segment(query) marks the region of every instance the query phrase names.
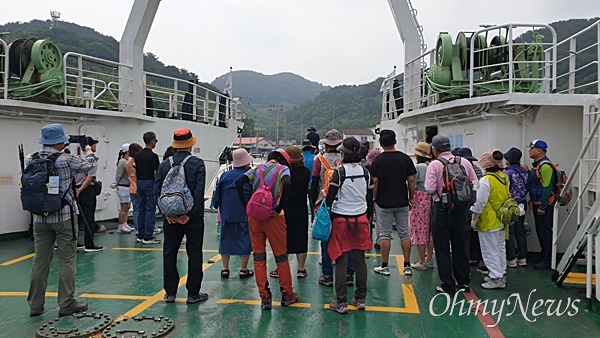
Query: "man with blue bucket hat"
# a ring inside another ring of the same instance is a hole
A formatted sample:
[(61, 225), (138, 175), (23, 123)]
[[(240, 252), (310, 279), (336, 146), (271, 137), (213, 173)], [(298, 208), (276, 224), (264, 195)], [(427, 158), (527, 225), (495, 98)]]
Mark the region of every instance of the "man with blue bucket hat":
[[(33, 225), (35, 254), (31, 271), (30, 284), (27, 300), (30, 307), (30, 316), (39, 316), (44, 312), (45, 296), (50, 265), (56, 241), (60, 263), (60, 274), (58, 288), (59, 315), (66, 316), (78, 312), (84, 311), (88, 308), (88, 304), (74, 300), (76, 263), (76, 242), (78, 230), (73, 219), (78, 210), (71, 184), (76, 173), (86, 173), (92, 168), (91, 164), (78, 157), (63, 152), (69, 140), (61, 124), (48, 124), (41, 129), (41, 137), (38, 143), (44, 146), (41, 151), (27, 156), (26, 162), (28, 166), (23, 173), (22, 183), (30, 171), (29, 164), (39, 159), (53, 158), (56, 171), (55, 175), (49, 177), (48, 185), (48, 195), (53, 194), (62, 196), (62, 208), (54, 213), (33, 214)], [(21, 198), (25, 207), (29, 191), (23, 187)]]

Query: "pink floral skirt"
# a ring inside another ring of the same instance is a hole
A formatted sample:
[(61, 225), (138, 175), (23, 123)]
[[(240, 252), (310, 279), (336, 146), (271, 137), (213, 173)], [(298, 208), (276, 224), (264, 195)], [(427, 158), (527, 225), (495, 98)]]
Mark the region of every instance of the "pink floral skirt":
[(409, 232), (412, 245), (425, 244), (432, 239), (430, 228), (431, 202), (431, 197), (427, 192), (415, 190), (414, 203), (409, 213)]

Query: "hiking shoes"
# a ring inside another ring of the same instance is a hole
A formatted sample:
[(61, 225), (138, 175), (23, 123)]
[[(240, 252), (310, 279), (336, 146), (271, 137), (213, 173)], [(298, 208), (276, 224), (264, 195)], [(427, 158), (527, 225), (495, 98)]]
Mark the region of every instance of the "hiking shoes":
[(331, 276), (321, 275), (319, 278), (318, 283), (329, 287), (333, 286), (334, 282), (333, 281), (333, 276)]
[(391, 275), (390, 274), (389, 267), (386, 267), (378, 266), (374, 268), (374, 272), (387, 276)]
[(293, 293), (289, 294), (282, 294), (281, 306), (289, 306), (294, 303), (298, 302), (298, 294), (296, 293)]
[(271, 310), (272, 308), (272, 298), (270, 295), (269, 297), (263, 298), (261, 296), (261, 309), (264, 310)]
[(365, 300), (363, 299), (358, 299), (354, 298), (351, 303), (360, 311), (360, 310), (364, 310), (366, 309)]
[(336, 302), (338, 301), (330, 303), (330, 304), (329, 308), (334, 311), (341, 314), (346, 314), (348, 313), (348, 309), (347, 304), (346, 302)]
[(94, 245), (94, 246), (88, 248), (87, 246), (84, 250), (84, 252), (88, 253), (99, 252), (104, 250), (104, 247), (100, 246), (98, 246)]
[(418, 262), (414, 262), (416, 263), (412, 263), (411, 266), (413, 269), (422, 270), (427, 270), (428, 268), (427, 263), (420, 264), (422, 263)]
[(490, 278), (485, 282), (481, 284), (482, 287), (486, 289), (504, 289), (506, 286), (506, 282), (504, 278), (500, 277), (501, 278)]
[(161, 241), (153, 237), (149, 238), (151, 239), (143, 239), (142, 242), (144, 244), (160, 244), (161, 242)]
[(352, 274), (348, 274), (346, 280), (346, 285), (349, 286), (353, 286), (354, 284), (354, 275)]
[(166, 303), (174, 303), (176, 298), (175, 295), (166, 295), (165, 293), (164, 299)]
[(187, 297), (186, 302), (187, 304), (191, 304), (206, 300), (209, 298), (208, 294), (200, 292), (198, 295), (190, 296)]
[(479, 266), (478, 268), (477, 266), (477, 271), (484, 275), (488, 275), (489, 273), (489, 268), (488, 270), (487, 266), (482, 266), (484, 267)]
[(85, 302), (73, 301), (70, 305), (64, 308), (60, 308), (59, 313), (60, 316), (68, 316), (73, 314), (76, 313), (84, 311), (88, 309), (88, 303)]
[(30, 316), (39, 316), (43, 314), (44, 308), (43, 306), (39, 308), (30, 308)]

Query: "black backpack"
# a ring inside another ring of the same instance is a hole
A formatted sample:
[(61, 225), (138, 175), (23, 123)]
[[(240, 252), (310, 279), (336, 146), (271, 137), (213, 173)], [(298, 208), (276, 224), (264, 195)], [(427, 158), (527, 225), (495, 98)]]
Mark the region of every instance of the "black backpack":
[(443, 206), (449, 210), (469, 209), (474, 200), (475, 195), (471, 181), (468, 176), (459, 156), (455, 156), (453, 164), (446, 159), (440, 157), (438, 160), (444, 164), (443, 173), (443, 180), (442, 196), (439, 196)]
[(61, 210), (67, 203), (65, 198), (68, 191), (63, 194), (48, 194), (50, 179), (51, 176), (59, 176), (55, 163), (57, 159), (61, 155), (60, 151), (47, 156), (34, 153), (30, 162), (25, 169), (21, 177), (21, 200), (23, 209), (28, 211), (35, 215), (42, 216), (47, 216)]

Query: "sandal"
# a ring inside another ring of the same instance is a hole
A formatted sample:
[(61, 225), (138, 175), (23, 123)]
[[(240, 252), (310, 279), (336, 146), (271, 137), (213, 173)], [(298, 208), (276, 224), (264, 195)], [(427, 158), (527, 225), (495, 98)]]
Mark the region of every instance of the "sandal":
[(274, 270), (270, 272), (269, 275), (271, 277), (278, 278), (278, 271), (276, 270)]
[(254, 276), (254, 271), (247, 269), (245, 270), (240, 270), (239, 277), (241, 279), (249, 278)]
[(307, 275), (307, 270), (305, 269), (301, 269), (303, 270), (297, 270), (297, 278), (305, 278)]
[(221, 273), (221, 278), (229, 278), (230, 276), (230, 270), (228, 269), (222, 269), (220, 275)]

